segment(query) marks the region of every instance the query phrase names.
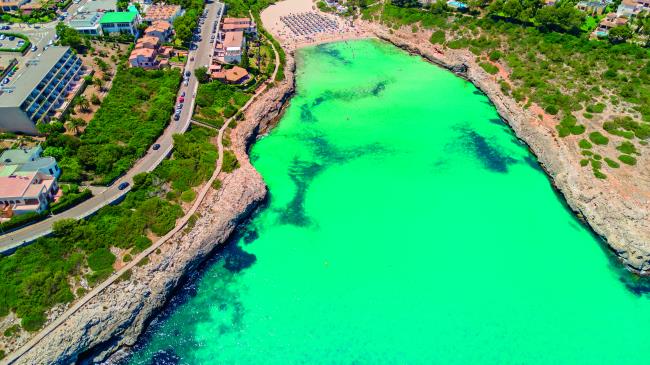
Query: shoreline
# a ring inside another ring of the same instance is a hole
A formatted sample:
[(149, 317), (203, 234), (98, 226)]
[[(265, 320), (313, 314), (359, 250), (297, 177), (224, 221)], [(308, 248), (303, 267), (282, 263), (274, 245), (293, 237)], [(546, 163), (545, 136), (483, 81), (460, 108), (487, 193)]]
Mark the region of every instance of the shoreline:
[(650, 269), (638, 269), (608, 241), (602, 227), (589, 220), (598, 220), (582, 209), (574, 191), (567, 184), (568, 175), (561, 175), (567, 163), (546, 139), (552, 140), (553, 135), (544, 130), (535, 130), (536, 126), (527, 123), (527, 112), (499, 91), (499, 86), (481, 69), (461, 58), (443, 59), (427, 51), (425, 46), (412, 44), (396, 35), (383, 34), (365, 29), (359, 34), (352, 34), (344, 38), (340, 36), (311, 42), (298, 43), (292, 48), (282, 44), (288, 54), (284, 80), (268, 90), (245, 111), (245, 118), (231, 132), (233, 151), (242, 166), (230, 174), (219, 173), (224, 185), (219, 191), (211, 191), (201, 205), (201, 217), (188, 233), (180, 232), (167, 243), (160, 254), (152, 255), (152, 262), (134, 269), (131, 279), (113, 284), (76, 313), (67, 322), (14, 363), (66, 363), (78, 360), (99, 361), (118, 359), (133, 345), (191, 272), (201, 265), (228, 242), (236, 231), (264, 203), (268, 192), (262, 178), (249, 161), (248, 152), (253, 143), (266, 134), (278, 123), (295, 92), (295, 51), (301, 48), (326, 43), (373, 38), (386, 42), (426, 61), (448, 70), (471, 83), (487, 96), (501, 118), (536, 158), (554, 189), (578, 219), (592, 232), (600, 238), (629, 271), (641, 275), (650, 275)]

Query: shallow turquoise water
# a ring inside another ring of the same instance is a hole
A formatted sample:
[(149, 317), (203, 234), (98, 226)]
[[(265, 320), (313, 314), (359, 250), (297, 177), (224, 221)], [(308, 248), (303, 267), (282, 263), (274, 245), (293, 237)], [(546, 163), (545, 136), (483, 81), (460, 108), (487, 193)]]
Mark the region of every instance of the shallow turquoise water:
[(502, 124), (490, 102), (469, 83), (377, 40), (323, 45), (301, 51), (298, 58), (298, 92), (278, 127), (252, 149), (252, 160), (270, 187), (270, 202), (243, 229), (239, 237), (188, 282), (135, 348), (131, 364), (636, 364), (648, 362), (650, 303), (598, 242), (561, 203), (531, 155)]

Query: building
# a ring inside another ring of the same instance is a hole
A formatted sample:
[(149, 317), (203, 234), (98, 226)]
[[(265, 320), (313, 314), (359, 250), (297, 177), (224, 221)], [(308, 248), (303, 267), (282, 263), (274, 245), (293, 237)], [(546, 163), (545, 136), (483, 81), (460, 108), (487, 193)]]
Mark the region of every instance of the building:
[(599, 1), (581, 1), (576, 4), (576, 8), (586, 13), (594, 15), (602, 15), (605, 10), (607, 6), (607, 3)]
[(223, 41), (217, 41), (214, 54), (217, 60), (223, 63), (241, 63), (242, 54), (245, 48), (245, 38), (242, 31), (233, 31), (231, 32), (225, 32), (223, 36)]
[(256, 25), (251, 19), (247, 18), (224, 18), (222, 26), (222, 31), (225, 32), (237, 31), (241, 31), (248, 34), (255, 34), (257, 30)]
[(57, 196), (58, 190), (57, 179), (60, 175), (61, 171), (53, 157), (41, 157), (42, 149), (39, 145), (30, 149), (15, 149), (4, 151), (0, 156), (0, 218), (10, 218), (14, 215), (32, 212), (40, 212), (46, 209), (50, 201)]
[(1, 8), (3, 12), (8, 12), (15, 11), (19, 10), (20, 6), (21, 6), (27, 2), (29, 0), (0, 0), (0, 8)]
[(112, 12), (117, 11), (117, 0), (89, 0), (84, 2), (79, 7), (76, 12)]
[(595, 35), (599, 37), (604, 37), (609, 34), (609, 30), (615, 27), (619, 26), (623, 26), (627, 24), (628, 20), (626, 17), (618, 17), (616, 13), (609, 13), (603, 18), (594, 32)]
[(41, 212), (47, 209), (50, 201), (55, 199), (59, 190), (56, 180), (53, 176), (47, 175), (40, 172), (34, 172), (24, 175), (13, 175), (0, 177), (0, 216), (3, 218), (11, 218), (12, 216), (32, 212)]
[(148, 8), (144, 17), (144, 22), (153, 22), (159, 20), (163, 20), (173, 24), (173, 19), (175, 19), (182, 14), (182, 10), (180, 5), (157, 5), (152, 5)]
[(147, 48), (149, 49), (158, 50), (160, 46), (160, 39), (157, 37), (149, 36), (145, 36), (137, 40), (136, 44), (135, 49)]
[(102, 30), (100, 25), (100, 21), (104, 13), (98, 12), (85, 12), (81, 13), (78, 13), (71, 17), (67, 25), (76, 30), (80, 33), (88, 35), (97, 36), (102, 35)]
[(127, 33), (137, 37), (137, 27), (138, 23), (137, 18), (137, 13), (131, 12), (108, 12), (103, 15), (100, 21), (103, 34)]
[(618, 7), (616, 14), (620, 17), (625, 17), (630, 18), (634, 17), (638, 15), (642, 12), (650, 12), (650, 0), (623, 0)]
[(56, 161), (53, 157), (41, 157), (42, 149), (39, 145), (30, 149), (14, 149), (4, 151), (0, 156), (0, 177), (15, 175), (29, 175), (34, 172), (38, 172), (58, 178), (62, 173)]
[(233, 68), (225, 70), (213, 72), (211, 75), (212, 78), (223, 82), (234, 84), (239, 84), (244, 82), (249, 79), (249, 75), (246, 69), (238, 66), (234, 66)]
[(133, 50), (129, 57), (129, 64), (133, 67), (139, 67), (147, 69), (154, 69), (160, 66), (156, 58), (157, 54), (156, 49), (146, 48), (139, 48)]
[(67, 96), (72, 93), (78, 85), (83, 72), (81, 60), (71, 51), (70, 47), (51, 46), (33, 58), (26, 61), (24, 67), (20, 68), (7, 84), (0, 86), (0, 130), (33, 134), (37, 134), (36, 123), (42, 121), (47, 122), (63, 104)]
[(150, 26), (145, 29), (145, 35), (148, 36), (155, 37), (159, 38), (162, 42), (167, 41), (171, 37), (172, 33), (172, 25), (167, 21), (162, 20), (158, 20), (153, 22)]

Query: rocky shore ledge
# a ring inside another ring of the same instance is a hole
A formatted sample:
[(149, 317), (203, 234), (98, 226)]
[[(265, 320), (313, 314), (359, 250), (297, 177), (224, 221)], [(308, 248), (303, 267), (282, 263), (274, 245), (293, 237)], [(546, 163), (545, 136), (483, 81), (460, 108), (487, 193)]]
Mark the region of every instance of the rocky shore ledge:
[[(626, 189), (606, 181), (595, 180), (590, 170), (581, 168), (579, 162), (582, 156), (556, 135), (555, 125), (548, 125), (540, 121), (537, 115), (517, 104), (514, 99), (504, 94), (494, 76), (488, 74), (476, 62), (476, 56), (468, 51), (447, 49), (442, 52), (425, 39), (411, 41), (407, 35), (389, 31), (380, 25), (362, 22), (361, 26), (379, 38), (392, 44), (412, 54), (420, 56), (430, 62), (445, 68), (466, 79), (487, 95), (501, 116), (513, 130), (518, 138), (527, 144), (546, 172), (555, 188), (563, 195), (568, 205), (582, 221), (604, 240), (612, 251), (627, 268), (634, 273), (645, 276), (650, 275), (650, 216), (648, 201), (643, 195), (624, 194)], [(629, 190), (633, 190), (633, 181), (628, 181)]]
[(119, 358), (135, 343), (147, 324), (159, 311), (183, 277), (197, 268), (210, 253), (226, 242), (239, 223), (246, 219), (266, 199), (267, 189), (261, 177), (249, 161), (247, 152), (251, 144), (270, 129), (277, 121), (294, 90), (294, 60), (288, 54), (284, 80), (262, 94), (245, 112), (245, 117), (231, 133), (232, 147), (241, 166), (231, 173), (220, 173), (222, 188), (207, 194), (198, 211), (200, 216), (192, 229), (179, 232), (160, 248), (159, 252), (151, 254), (148, 263), (133, 269), (130, 279), (117, 282), (111, 285), (76, 312), (63, 324), (51, 333), (15, 362), (15, 364), (49, 364), (94, 363)]

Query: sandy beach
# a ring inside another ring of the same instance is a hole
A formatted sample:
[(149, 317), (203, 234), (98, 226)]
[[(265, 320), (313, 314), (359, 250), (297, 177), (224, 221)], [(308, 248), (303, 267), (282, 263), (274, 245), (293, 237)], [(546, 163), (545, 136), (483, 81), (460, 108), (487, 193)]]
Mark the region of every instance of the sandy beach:
[[(261, 18), (264, 26), (283, 46), (288, 51), (292, 51), (298, 48), (332, 42), (373, 37), (373, 34), (347, 20), (332, 14), (321, 12), (312, 0), (285, 0), (271, 5), (261, 13)], [(282, 20), (283, 17), (300, 14), (309, 13), (318, 15), (337, 24), (337, 29), (320, 32), (311, 34), (299, 35), (294, 34), (291, 30)]]

